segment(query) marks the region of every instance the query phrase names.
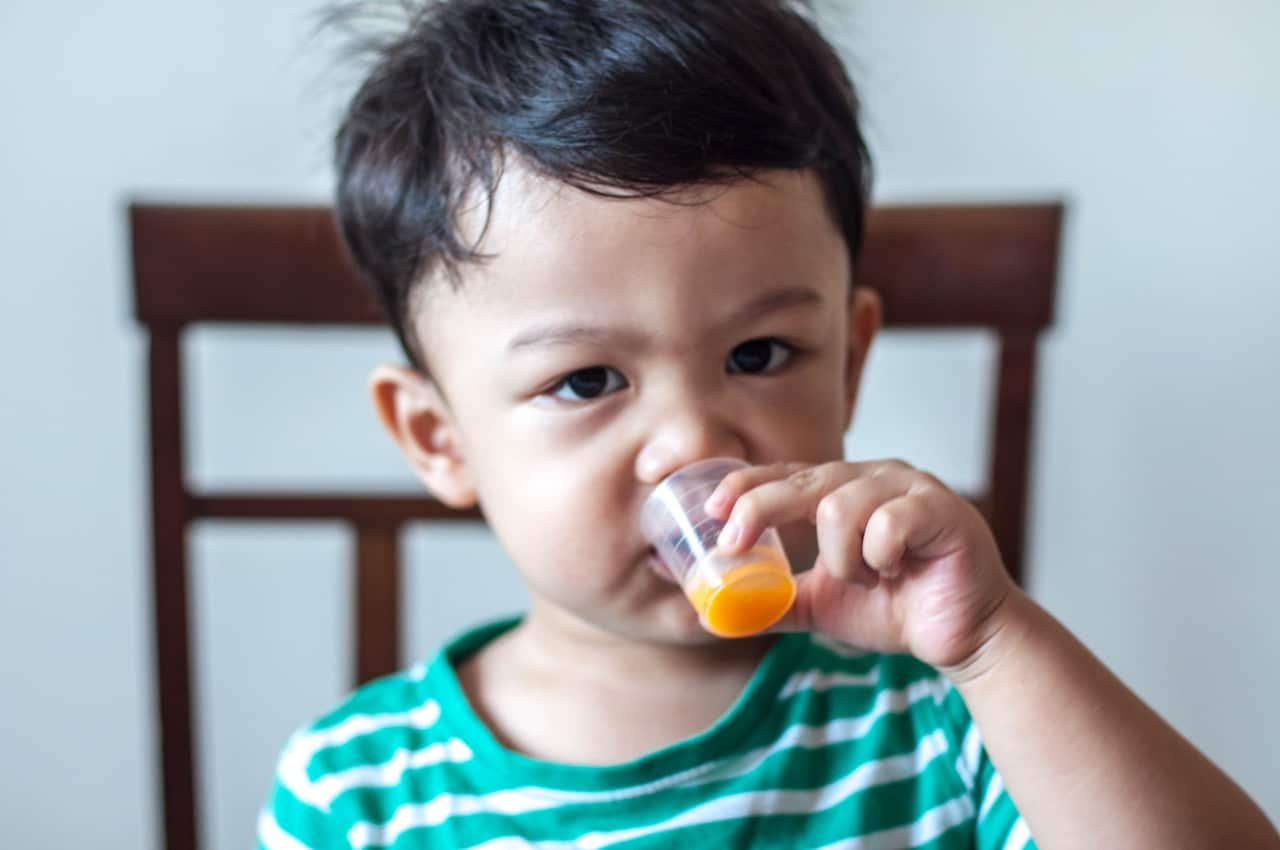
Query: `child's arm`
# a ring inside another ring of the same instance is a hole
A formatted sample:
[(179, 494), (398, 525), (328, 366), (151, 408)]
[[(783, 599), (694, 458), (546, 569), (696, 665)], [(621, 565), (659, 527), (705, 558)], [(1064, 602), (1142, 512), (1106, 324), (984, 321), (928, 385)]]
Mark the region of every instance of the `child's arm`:
[(960, 668), (948, 671), (984, 735), (987, 751), (1041, 848), (1076, 847), (1229, 848), (1280, 848), (1280, 838), (1263, 813), (1238, 786), (1135, 696), (1054, 618), (1019, 591), (1011, 594), (998, 618), (999, 627), (976, 656)]
[(729, 476), (707, 503), (711, 514), (731, 519), (720, 541), (734, 550), (748, 547), (764, 527), (807, 519), (816, 525), (820, 552), (814, 569), (800, 577), (797, 600), (786, 628), (813, 629), (867, 648), (912, 654), (944, 671), (954, 681), (980, 728), (990, 756), (1040, 848), (1070, 848), (1280, 848), (1280, 837), (1259, 808), (1227, 777), (1144, 705), (1060, 624), (1013, 585), (1003, 567), (989, 528), (972, 506), (929, 475), (899, 463), (762, 466)]

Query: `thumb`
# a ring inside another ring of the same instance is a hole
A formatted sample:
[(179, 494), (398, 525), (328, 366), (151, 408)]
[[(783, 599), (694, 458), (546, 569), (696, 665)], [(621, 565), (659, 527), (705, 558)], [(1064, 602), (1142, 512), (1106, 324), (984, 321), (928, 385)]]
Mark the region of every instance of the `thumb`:
[(846, 640), (854, 633), (859, 611), (866, 609), (869, 597), (876, 586), (870, 582), (840, 579), (830, 573), (819, 557), (812, 568), (795, 576), (796, 590), (795, 600), (789, 610), (769, 631), (776, 632), (815, 631)]

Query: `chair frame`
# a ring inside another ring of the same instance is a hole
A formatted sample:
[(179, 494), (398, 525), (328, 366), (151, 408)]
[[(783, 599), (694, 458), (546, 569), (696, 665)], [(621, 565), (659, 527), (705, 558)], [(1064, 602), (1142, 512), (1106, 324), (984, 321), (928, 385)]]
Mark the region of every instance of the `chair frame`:
[[(479, 511), (455, 511), (430, 498), (396, 493), (197, 492), (188, 485), (185, 453), (182, 336), (192, 325), (208, 323), (327, 326), (380, 324), (383, 320), (344, 252), (329, 208), (321, 206), (212, 206), (135, 203), (129, 206), (136, 316), (148, 337), (152, 595), (165, 846), (169, 850), (196, 850), (198, 839), (192, 699), (188, 531), (197, 520), (342, 521), (354, 530), (355, 683), (361, 683), (400, 668), (400, 529), (409, 521), (480, 521)], [(882, 293), (888, 328), (989, 328), (999, 337), (994, 424), (990, 438), (989, 490), (972, 498), (990, 522), (1010, 573), (1022, 582), (1037, 340), (1053, 321), (1063, 207), (1062, 203), (1001, 205), (927, 205), (875, 208), (869, 215), (865, 249), (857, 269), (857, 281)]]

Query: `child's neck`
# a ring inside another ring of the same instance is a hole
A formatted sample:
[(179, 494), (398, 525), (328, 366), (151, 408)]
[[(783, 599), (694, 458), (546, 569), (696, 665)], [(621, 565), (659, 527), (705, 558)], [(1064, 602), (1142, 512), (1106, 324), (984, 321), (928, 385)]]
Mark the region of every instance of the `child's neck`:
[(733, 706), (776, 637), (710, 643), (698, 646), (643, 643), (609, 635), (581, 624), (567, 624), (554, 617), (540, 618), (535, 610), (523, 622), (462, 662), (457, 673), (471, 704), (498, 740), (508, 747), (536, 759), (586, 765), (618, 764), (642, 756), (705, 731)]

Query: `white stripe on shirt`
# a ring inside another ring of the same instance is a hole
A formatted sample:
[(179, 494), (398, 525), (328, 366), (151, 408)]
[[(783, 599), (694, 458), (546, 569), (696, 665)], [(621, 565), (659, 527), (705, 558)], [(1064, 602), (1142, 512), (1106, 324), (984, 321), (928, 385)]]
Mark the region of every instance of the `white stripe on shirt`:
[[(946, 736), (940, 729), (922, 738), (914, 751), (906, 754), (867, 762), (836, 782), (813, 790), (769, 790), (732, 794), (710, 800), (665, 821), (643, 827), (584, 835), (575, 842), (539, 844), (547, 848), (584, 848), (590, 850), (664, 831), (752, 815), (813, 813), (831, 808), (856, 793), (875, 786), (920, 775), (931, 761), (948, 751)], [(428, 803), (399, 806), (389, 821), (381, 824), (366, 821), (355, 824), (348, 832), (348, 840), (355, 849), (393, 844), (407, 829), (440, 825), (448, 818), (480, 813), (513, 815), (557, 806), (555, 801), (526, 794), (520, 789), (477, 796), (440, 794)], [(476, 850), (497, 850), (503, 846), (512, 847), (514, 839), (506, 837), (479, 844)], [(598, 796), (583, 791), (582, 796)]]
[(972, 816), (972, 802), (966, 794), (952, 799), (926, 812), (910, 825), (867, 834), (826, 845), (818, 850), (900, 850), (904, 848), (913, 848), (932, 841), (949, 830), (963, 823)]
[(327, 775), (311, 784), (309, 793), (313, 804), (327, 809), (338, 796), (356, 788), (391, 788), (399, 783), (407, 770), (445, 763), (461, 763), (473, 759), (473, 753), (466, 743), (457, 738), (451, 738), (446, 741), (434, 743), (419, 750), (398, 749), (389, 760), (380, 764), (355, 767)]
[(866, 673), (855, 674), (849, 673), (829, 673), (817, 670), (793, 674), (779, 692), (778, 700), (785, 699), (801, 691), (810, 690), (819, 692), (838, 687), (862, 686), (867, 687), (873, 686), (878, 682), (880, 674), (879, 665)]
[(374, 733), (390, 727), (401, 726), (417, 729), (428, 729), (438, 721), (442, 710), (434, 699), (406, 712), (353, 715), (332, 727), (296, 734), (286, 747), (279, 764), (279, 780), (300, 800), (328, 811), (328, 799), (317, 791), (318, 785), (309, 779), (308, 767), (313, 757), (324, 749), (344, 744), (357, 737)]
[(258, 841), (265, 850), (313, 850), (284, 831), (279, 825), (270, 811), (264, 809), (260, 814), (258, 821), (257, 830)]
[(988, 785), (978, 815), (978, 823), (982, 825), (995, 803), (1004, 791), (1004, 787), (1002, 777), (996, 772)]
[(1004, 850), (1023, 850), (1031, 841), (1032, 837), (1028, 826), (1024, 820), (1019, 818), (1015, 823), (1009, 834), (1008, 838), (1003, 846)]

